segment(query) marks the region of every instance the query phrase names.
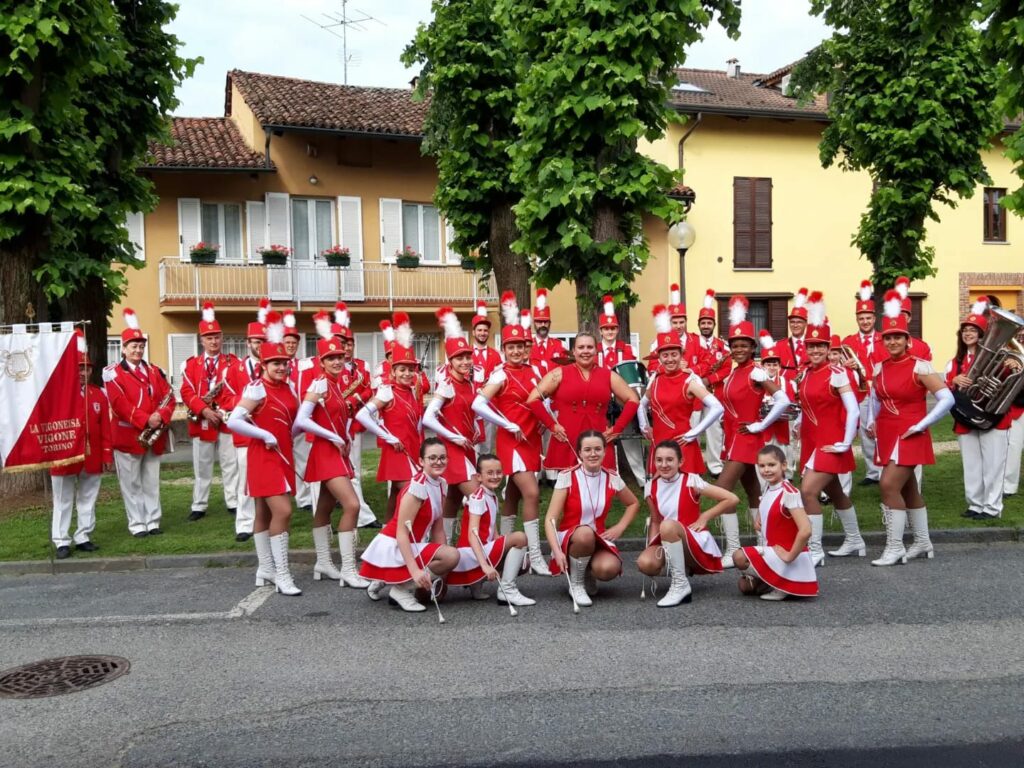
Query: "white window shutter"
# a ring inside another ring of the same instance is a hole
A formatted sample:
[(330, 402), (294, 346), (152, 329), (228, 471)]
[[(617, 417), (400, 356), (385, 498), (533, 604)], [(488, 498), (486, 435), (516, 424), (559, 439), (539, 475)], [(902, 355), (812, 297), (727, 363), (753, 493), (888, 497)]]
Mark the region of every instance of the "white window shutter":
[(180, 391), (182, 366), (188, 358), (197, 354), (197, 338), (195, 334), (168, 334), (168, 369), (166, 373), (170, 379), (175, 396), (180, 403), (181, 400)]
[(636, 332), (631, 332), (629, 342), (634, 354), (634, 356), (638, 361), (641, 357), (640, 352), (640, 335)]
[(402, 201), (399, 199), (379, 198), (381, 227), (381, 262), (395, 262), (395, 252), (403, 248), (402, 215)]
[(193, 246), (202, 240), (201, 217), (201, 201), (196, 198), (178, 198), (178, 221), (180, 256), (182, 260), (188, 260), (190, 250)]
[(360, 301), (365, 300), (363, 264), (363, 236), (361, 202), (361, 197), (338, 196), (337, 201), (339, 232), (339, 245), (349, 248), (351, 265), (342, 274), (341, 294), (343, 299), (349, 301)]
[(141, 212), (131, 212), (126, 215), (126, 228), (129, 239), (134, 246), (134, 250), (135, 258), (140, 261), (145, 261), (145, 239), (144, 216)]
[(457, 263), (461, 262), (461, 255), (451, 246), (455, 237), (455, 230), (451, 223), (445, 220), (445, 235), (446, 257), (448, 263)]
[(247, 246), (246, 250), (249, 261), (259, 262), (258, 249), (265, 247), (266, 243), (266, 228), (265, 203), (261, 201), (246, 201), (246, 210)]
[(265, 196), (266, 240), (266, 245), (281, 245), (291, 248), (290, 196), (286, 193), (267, 192)]

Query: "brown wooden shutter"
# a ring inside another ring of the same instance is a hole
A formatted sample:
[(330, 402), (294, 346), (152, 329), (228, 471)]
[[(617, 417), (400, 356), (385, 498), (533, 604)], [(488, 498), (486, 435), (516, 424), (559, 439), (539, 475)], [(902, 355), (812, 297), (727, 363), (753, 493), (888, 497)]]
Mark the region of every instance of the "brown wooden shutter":
[(772, 266), (772, 182), (770, 178), (734, 177), (734, 268), (739, 269), (760, 268), (769, 270)]
[(912, 315), (908, 324), (908, 328), (912, 336), (920, 339), (924, 339), (923, 332), (923, 299), (920, 297), (911, 297), (911, 307)]
[(780, 342), (788, 336), (788, 299), (782, 297), (769, 299), (768, 316), (768, 328), (774, 339)]
[(754, 199), (754, 238), (753, 261), (756, 268), (768, 269), (772, 268), (772, 180), (768, 178), (753, 179), (754, 185), (753, 195)]

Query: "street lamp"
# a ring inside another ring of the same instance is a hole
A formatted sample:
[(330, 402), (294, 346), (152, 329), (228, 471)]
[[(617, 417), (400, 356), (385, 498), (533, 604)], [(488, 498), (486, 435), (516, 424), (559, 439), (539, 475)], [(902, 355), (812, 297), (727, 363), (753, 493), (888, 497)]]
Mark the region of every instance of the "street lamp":
[(696, 238), (696, 232), (694, 228), (689, 222), (682, 220), (672, 225), (668, 231), (668, 244), (679, 253), (679, 280), (682, 300), (685, 304), (686, 298), (685, 267), (685, 258), (687, 250), (693, 246)]

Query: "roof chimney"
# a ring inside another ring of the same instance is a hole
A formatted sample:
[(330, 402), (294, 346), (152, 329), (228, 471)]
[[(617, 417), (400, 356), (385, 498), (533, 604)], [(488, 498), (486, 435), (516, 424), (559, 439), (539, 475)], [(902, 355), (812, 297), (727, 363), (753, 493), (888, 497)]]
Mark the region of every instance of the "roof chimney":
[(727, 61), (727, 76), (731, 78), (738, 78), (740, 74), (740, 65), (738, 59), (732, 58)]
[(410, 79), (409, 84), (410, 88), (414, 90), (418, 87), (419, 75), (415, 75)]

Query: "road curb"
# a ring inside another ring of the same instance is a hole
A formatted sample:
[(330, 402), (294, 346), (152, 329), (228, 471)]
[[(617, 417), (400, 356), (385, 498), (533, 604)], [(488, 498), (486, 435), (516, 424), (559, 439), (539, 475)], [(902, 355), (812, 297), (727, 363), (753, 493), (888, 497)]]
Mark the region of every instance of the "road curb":
[[(222, 552), (216, 553), (173, 555), (75, 558), (59, 561), (34, 560), (0, 562), (0, 577), (47, 574), (57, 575), (64, 574), (198, 568), (254, 567), (257, 563), (255, 553)], [(1024, 541), (1024, 529), (1015, 527), (955, 529), (935, 530), (930, 533), (932, 541), (937, 544), (968, 543), (987, 544)], [(311, 548), (290, 551), (290, 561), (309, 566), (315, 562), (316, 554)], [(643, 538), (628, 538), (618, 541), (620, 551), (635, 552), (643, 549)], [(884, 546), (885, 532), (864, 532), (863, 537), (869, 546)], [(843, 540), (843, 534), (830, 533), (823, 535), (823, 545), (827, 548), (839, 545)], [(754, 544), (754, 536), (746, 535), (741, 537), (743, 544)]]

